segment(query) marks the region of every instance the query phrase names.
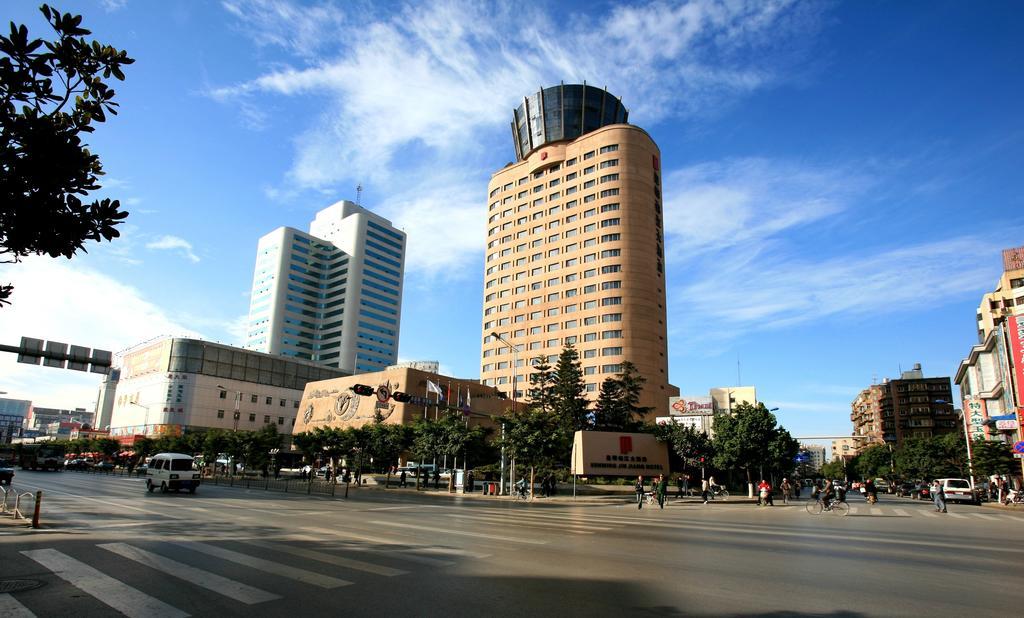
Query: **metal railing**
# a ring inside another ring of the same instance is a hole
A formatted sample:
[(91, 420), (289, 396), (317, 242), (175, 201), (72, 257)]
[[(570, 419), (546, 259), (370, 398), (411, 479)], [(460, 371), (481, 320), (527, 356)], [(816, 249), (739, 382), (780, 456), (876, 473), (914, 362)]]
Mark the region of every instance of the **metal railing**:
[[(34, 493), (30, 492), (23, 492), (19, 493), (11, 484), (5, 487), (0, 486), (0, 492), (2, 492), (2, 496), (0, 496), (0, 514), (11, 514), (15, 520), (24, 519), (28, 519), (22, 511), (22, 500), (26, 498), (30, 500), (34, 500), (33, 508), (32, 523), (32, 528), (39, 528), (39, 521), (41, 509), (42, 496), (43, 492), (39, 490)], [(13, 504), (10, 502), (13, 495)]]

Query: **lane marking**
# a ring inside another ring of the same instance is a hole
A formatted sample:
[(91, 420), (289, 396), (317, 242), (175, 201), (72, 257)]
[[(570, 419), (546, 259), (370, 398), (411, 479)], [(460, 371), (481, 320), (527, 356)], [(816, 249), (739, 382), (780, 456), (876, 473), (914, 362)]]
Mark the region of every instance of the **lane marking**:
[(54, 549), (43, 549), (19, 552), (49, 569), (56, 575), (98, 600), (131, 618), (186, 618), (188, 614), (140, 591)]
[(171, 542), (171, 544), (187, 549), (222, 559), (275, 575), (314, 585), (326, 589), (331, 589), (353, 584), (352, 582), (335, 578), (318, 573), (297, 568), (226, 549), (220, 547), (199, 542)]
[(879, 508), (875, 507), (868, 507), (869, 514), (873, 516), (884, 516), (884, 512)]
[(905, 517), (910, 517), (910, 514), (905, 510), (901, 508), (893, 508), (893, 511), (898, 515)]
[[(547, 544), (547, 541), (500, 536), (496, 535), (458, 530), (432, 529), (431, 532), (488, 539), (509, 542), (536, 545), (540, 545)], [(421, 525), (405, 524), (397, 522), (376, 521), (375, 525), (381, 525), (402, 528), (409, 528), (419, 530), (423, 530)]]
[(920, 511), (919, 514), (926, 517), (938, 517), (939, 514), (935, 512), (927, 511)]
[[(343, 567), (389, 577), (406, 574), (407, 571), (397, 569), (317, 551), (280, 544), (257, 540), (243, 541), (248, 544), (297, 556)], [(322, 539), (315, 539), (315, 541), (322, 541)]]
[(995, 517), (990, 515), (979, 513), (973, 513), (974, 516), (981, 519), (992, 521), (998, 521), (998, 518)]
[(0, 595), (0, 616), (7, 618), (36, 618), (35, 614), (19, 602), (9, 593), (4, 593)]
[(860, 507), (852, 506), (850, 508), (850, 514), (852, 515), (856, 515), (858, 512)]
[(169, 558), (123, 543), (98, 544), (101, 548), (201, 587), (249, 605), (283, 598), (279, 595), (270, 593), (204, 570), (181, 563)]
[(956, 513), (945, 513), (950, 517), (960, 519), (967, 519), (967, 516), (962, 514)]
[[(313, 536), (318, 540), (322, 540), (324, 535), (330, 535), (342, 539), (349, 539), (368, 542), (391, 548), (386, 550), (377, 550), (361, 547), (353, 547), (352, 550), (371, 552), (380, 551), (389, 553), (411, 551), (472, 558), (487, 558), (491, 555), (453, 548), (434, 546), (414, 546), (409, 543), (404, 543), (387, 538), (352, 531), (330, 530), (323, 530), (307, 527), (297, 528), (295, 532), (304, 532)], [(422, 556), (410, 555), (403, 559), (416, 561), (439, 566), (450, 566), (455, 563)]]
[(612, 530), (612, 528), (606, 527), (591, 526), (586, 529), (579, 529), (587, 524), (573, 523), (551, 522), (535, 521), (522, 521), (512, 517), (492, 516), (480, 516), (456, 514), (448, 516), (453, 519), (489, 522), (499, 522), (506, 524), (534, 528), (560, 529), (569, 532), (580, 534), (593, 534), (597, 531), (605, 531)]

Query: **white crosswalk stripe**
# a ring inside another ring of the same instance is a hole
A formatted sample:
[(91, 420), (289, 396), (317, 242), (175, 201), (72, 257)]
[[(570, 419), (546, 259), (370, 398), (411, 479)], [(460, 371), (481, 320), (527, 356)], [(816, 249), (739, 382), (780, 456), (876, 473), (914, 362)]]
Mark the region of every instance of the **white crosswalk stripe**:
[(898, 508), (894, 508), (893, 511), (898, 515), (906, 517), (909, 517), (910, 515), (906, 510)]
[(950, 513), (946, 513), (946, 515), (952, 518), (961, 519), (967, 519), (967, 516), (962, 514), (948, 512)]
[(975, 517), (986, 520), (992, 521), (996, 521), (1000, 520), (998, 518), (993, 516), (980, 513), (972, 513)]
[(0, 616), (7, 618), (35, 618), (36, 615), (23, 605), (16, 600), (11, 594), (5, 593), (0, 594)]
[(20, 552), (24, 555), (44, 566), (61, 578), (100, 601), (131, 618), (185, 618), (188, 614), (138, 590), (54, 549), (40, 549)]
[(350, 585), (352, 582), (335, 578), (306, 570), (297, 568), (226, 549), (217, 546), (196, 542), (176, 542), (172, 544), (194, 551), (246, 566), (258, 570), (324, 588), (329, 589)]
[(287, 545), (255, 540), (249, 540), (246, 544), (282, 552), (342, 567), (389, 577), (405, 574), (407, 571), (402, 570), (326, 553)]
[[(506, 516), (484, 515), (480, 516), (456, 514), (449, 516), (454, 519), (500, 523), (504, 526), (509, 525), (515, 525), (526, 527), (563, 530), (568, 532), (580, 534), (593, 534), (597, 531), (607, 531), (613, 528), (589, 525), (582, 523), (577, 523), (530, 520), (522, 520), (513, 516)], [(586, 525), (586, 529), (581, 528)]]
[(928, 511), (920, 511), (919, 514), (926, 517), (938, 517), (938, 515), (936, 512)]
[(260, 603), (281, 598), (281, 596), (234, 581), (211, 572), (187, 565), (154, 553), (123, 543), (110, 543), (97, 545), (101, 548), (188, 582), (215, 592), (246, 604)]
[[(547, 542), (534, 539), (520, 538), (503, 536), (486, 533), (480, 533), (462, 530), (442, 529), (434, 529), (435, 533), (474, 537), (515, 543), (537, 545), (544, 544)], [(420, 529), (419, 525), (388, 521), (377, 521), (376, 524), (379, 525), (403, 528)]]

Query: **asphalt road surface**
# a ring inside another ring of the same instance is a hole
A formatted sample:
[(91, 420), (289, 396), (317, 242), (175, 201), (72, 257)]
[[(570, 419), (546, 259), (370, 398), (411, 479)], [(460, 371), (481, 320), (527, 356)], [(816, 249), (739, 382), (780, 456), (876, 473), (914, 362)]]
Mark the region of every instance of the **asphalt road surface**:
[(645, 615), (998, 616), (1020, 614), (1024, 573), (1024, 514), (952, 503), (947, 514), (935, 513), (931, 503), (884, 497), (874, 508), (853, 497), (850, 516), (809, 515), (802, 504), (761, 508), (750, 504), (671, 501), (663, 510), (614, 500), (514, 502), (507, 498), (457, 497), (404, 490), (357, 489), (348, 500), (204, 485), (196, 495), (145, 493), (143, 480), (76, 473), (19, 472), (15, 481), (19, 490), (44, 490), (43, 530), (30, 532), (4, 522), (0, 529), (0, 616), (135, 616), (146, 618), (181, 616), (624, 616)]

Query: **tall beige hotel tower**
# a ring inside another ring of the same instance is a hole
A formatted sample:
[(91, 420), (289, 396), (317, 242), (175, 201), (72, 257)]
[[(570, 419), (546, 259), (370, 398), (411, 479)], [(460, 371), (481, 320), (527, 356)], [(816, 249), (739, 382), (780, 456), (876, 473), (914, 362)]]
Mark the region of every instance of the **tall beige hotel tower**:
[(660, 150), (645, 130), (627, 123), (628, 113), (621, 101), (604, 90), (585, 85), (557, 85), (526, 97), (514, 113), (512, 128), (516, 159), (494, 174), (489, 185), (481, 371), (483, 383), (511, 393), (514, 377), (516, 400), (527, 399), (531, 359), (541, 356), (553, 364), (565, 345), (573, 344), (580, 353), (588, 397), (595, 401), (602, 381), (619, 373), (622, 361), (631, 361), (646, 380), (641, 405), (653, 407), (656, 415), (667, 415), (668, 397), (679, 393), (668, 381)]

